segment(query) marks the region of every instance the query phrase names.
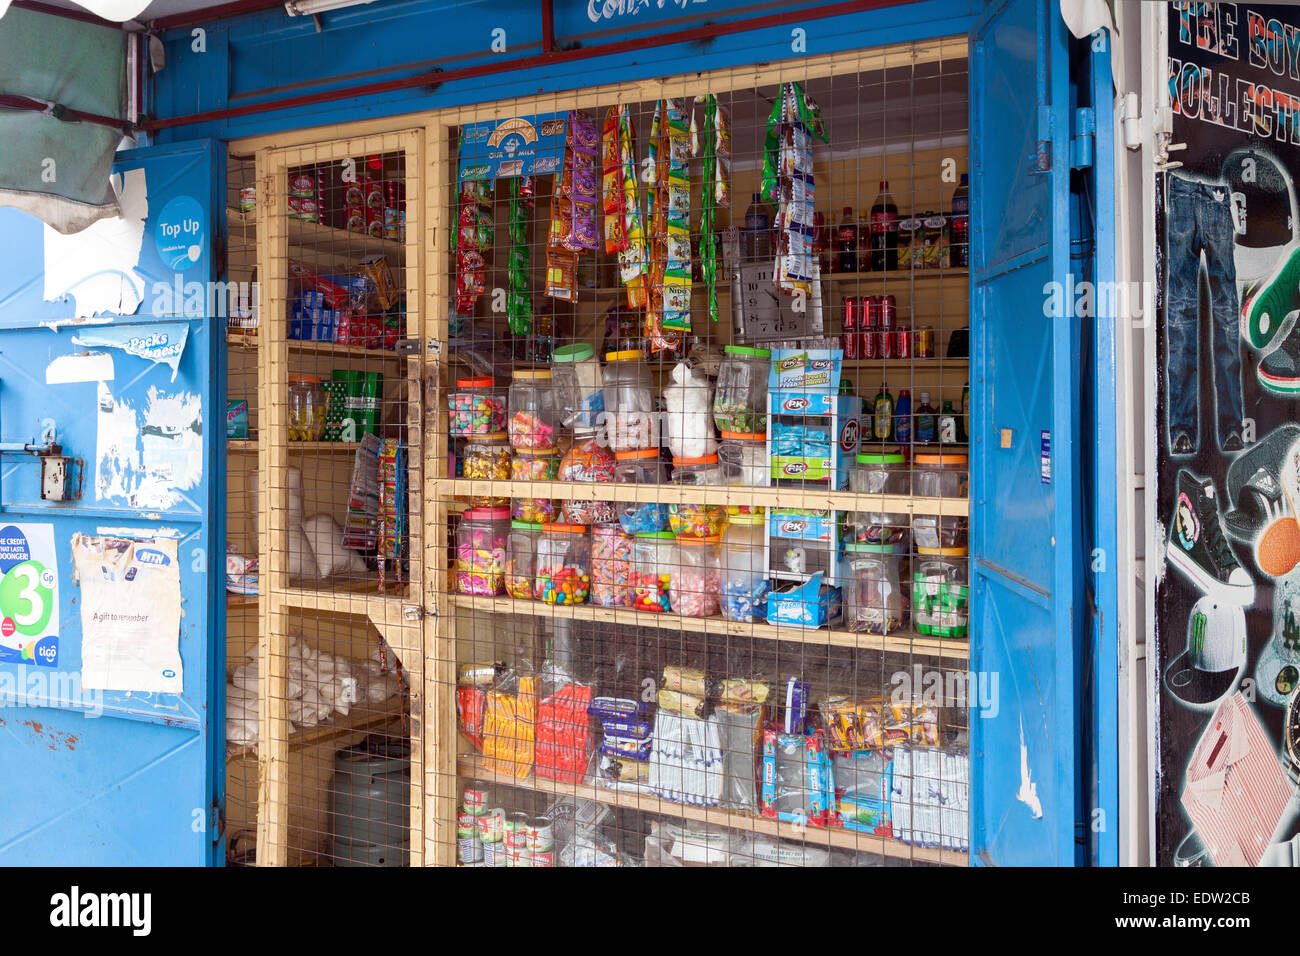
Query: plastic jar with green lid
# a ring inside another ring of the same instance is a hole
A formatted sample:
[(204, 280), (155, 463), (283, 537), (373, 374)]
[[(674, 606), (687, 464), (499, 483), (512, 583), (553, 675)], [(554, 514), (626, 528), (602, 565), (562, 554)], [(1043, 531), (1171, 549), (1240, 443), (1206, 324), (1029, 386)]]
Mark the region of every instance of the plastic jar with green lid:
[(767, 421), (767, 403), (770, 350), (738, 345), (727, 345), (719, 367), (713, 405), (714, 420), (724, 439), (754, 440), (766, 437)]
[(964, 639), (968, 634), (969, 613), (968, 548), (931, 548), (919, 547), (913, 564), (912, 585), (912, 615), (915, 629), (918, 633), (931, 636)]
[(885, 635), (901, 627), (905, 620), (906, 609), (901, 584), (901, 555), (893, 544), (878, 544), (851, 542), (846, 547), (846, 560), (850, 571), (844, 593), (846, 623), (851, 631)]

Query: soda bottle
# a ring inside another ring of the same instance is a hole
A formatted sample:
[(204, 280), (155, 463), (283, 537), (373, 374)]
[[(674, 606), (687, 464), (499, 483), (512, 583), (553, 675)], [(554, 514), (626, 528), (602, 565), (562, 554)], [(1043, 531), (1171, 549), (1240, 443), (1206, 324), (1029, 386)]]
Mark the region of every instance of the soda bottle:
[(893, 410), (894, 402), (886, 384), (882, 383), (881, 389), (875, 398), (873, 411), (874, 425), (874, 440), (881, 442), (889, 442), (893, 435)]
[(962, 173), (959, 186), (954, 190), (952, 201), (951, 243), (951, 266), (961, 268), (969, 268), (969, 224), (968, 220), (969, 208), (968, 174)]
[(836, 236), (835, 272), (842, 273), (852, 273), (857, 271), (857, 254), (858, 236), (857, 225), (853, 218), (851, 207), (845, 205)]
[(770, 207), (763, 203), (760, 193), (753, 193), (751, 203), (745, 214), (743, 244), (743, 255), (746, 262), (754, 262), (769, 261), (773, 259), (772, 238), (773, 215)]
[(824, 214), (820, 211), (816, 211), (814, 215), (814, 228), (815, 238), (812, 252), (818, 261), (820, 273), (824, 275), (829, 272), (829, 233)]
[(901, 445), (909, 445), (912, 440), (912, 407), (909, 389), (902, 389), (898, 397), (894, 414), (894, 440)]
[(889, 192), (888, 181), (881, 181), (879, 193), (871, 210), (870, 260), (872, 271), (889, 271), (898, 269), (898, 229), (899, 217), (898, 208)]
[(933, 443), (936, 439), (936, 410), (930, 404), (930, 392), (921, 392), (921, 404), (917, 410), (915, 439), (917, 443)]

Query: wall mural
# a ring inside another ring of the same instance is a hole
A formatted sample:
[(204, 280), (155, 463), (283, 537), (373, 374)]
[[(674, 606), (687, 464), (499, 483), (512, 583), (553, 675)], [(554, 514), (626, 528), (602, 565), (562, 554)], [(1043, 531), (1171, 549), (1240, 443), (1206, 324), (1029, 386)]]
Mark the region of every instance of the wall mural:
[(1300, 866), (1300, 804), (1295, 797), (1300, 765), (1300, 520), (1300, 242), (1297, 234), (1295, 177), (1300, 168), (1300, 8), (1280, 5), (1178, 2), (1169, 5), (1169, 81), (1174, 141), (1187, 147), (1168, 155), (1178, 165), (1158, 174), (1157, 223), (1158, 460), (1157, 505), (1155, 688), (1157, 861), (1162, 865)]

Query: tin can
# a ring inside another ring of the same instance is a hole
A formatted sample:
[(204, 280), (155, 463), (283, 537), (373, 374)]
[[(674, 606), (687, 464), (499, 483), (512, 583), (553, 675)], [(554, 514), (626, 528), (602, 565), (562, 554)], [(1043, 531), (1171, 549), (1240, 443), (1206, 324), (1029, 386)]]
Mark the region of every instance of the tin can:
[(529, 820), (525, 829), (525, 846), (532, 851), (551, 850), (554, 845), (552, 822), (546, 817), (537, 817)]
[(313, 198), (315, 193), (316, 181), (315, 177), (307, 174), (296, 174), (289, 177), (289, 196), (304, 198)]
[(483, 847), (477, 825), (477, 817), (469, 813), (461, 813), (458, 817), (458, 853), (459, 861), (463, 864), (470, 864), (480, 862), (483, 858)]
[(900, 358), (910, 358), (913, 352), (912, 343), (914, 332), (910, 329), (905, 328), (897, 330), (893, 333), (896, 337), (896, 356)]
[(536, 867), (555, 867), (555, 852), (553, 848), (542, 850), (530, 850), (531, 866)]
[(936, 357), (936, 346), (934, 330), (932, 326), (926, 326), (915, 332), (915, 353), (917, 358), (931, 359)]
[(505, 865), (508, 867), (527, 867), (531, 866), (531, 853), (527, 848), (506, 846), (506, 861)]
[(861, 336), (858, 326), (861, 310), (860, 297), (846, 296), (843, 301), (842, 336), (841, 342), (844, 360), (853, 360), (859, 358), (859, 347)]
[(256, 205), (256, 186), (247, 186), (240, 189), (239, 195), (240, 211), (245, 212), (250, 212), (255, 211)]
[(861, 351), (863, 359), (874, 359), (879, 357), (881, 333), (875, 329), (866, 329), (860, 333), (862, 346)]
[(464, 787), (462, 795), (462, 811), (477, 817), (484, 815), (487, 811), (488, 788), (486, 784), (480, 781), (473, 781)]
[(887, 328), (882, 328), (877, 333), (879, 340), (879, 358), (886, 359), (891, 359), (897, 357), (897, 339), (896, 330)]
[(883, 328), (889, 329), (895, 327), (896, 315), (896, 297), (892, 294), (887, 294), (878, 297), (879, 303), (879, 325)]
[(521, 812), (515, 812), (507, 815), (504, 822), (504, 840), (508, 849), (526, 848), (526, 832), (528, 819), (527, 815)]
[(881, 296), (868, 296), (863, 298), (864, 307), (864, 328), (879, 328), (881, 325)]

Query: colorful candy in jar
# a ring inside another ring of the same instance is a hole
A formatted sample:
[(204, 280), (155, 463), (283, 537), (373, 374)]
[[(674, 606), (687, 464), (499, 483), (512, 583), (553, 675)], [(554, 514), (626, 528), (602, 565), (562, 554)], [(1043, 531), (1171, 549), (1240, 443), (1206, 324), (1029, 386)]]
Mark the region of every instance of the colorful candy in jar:
[(532, 450), (551, 449), (555, 447), (554, 428), (544, 422), (535, 413), (520, 411), (511, 416), (509, 427), (510, 441), (515, 448), (521, 450)]
[(456, 382), (458, 390), (448, 394), (449, 418), (449, 433), (454, 436), (483, 435), (503, 432), (506, 428), (506, 404), (503, 394), (492, 390), (493, 380), (489, 377), (461, 379)]
[(672, 577), (670, 588), (672, 606), (681, 616), (694, 617), (705, 617), (717, 615), (720, 611), (721, 574), (717, 537), (687, 537), (678, 537), (678, 565)]
[(632, 538), (614, 525), (606, 525), (592, 529), (592, 551), (591, 602), (603, 606), (626, 606), (631, 604), (632, 595), (631, 576)]
[(505, 509), (475, 508), (466, 512), (457, 533), (456, 590), (463, 595), (490, 596), (500, 594), (504, 589), (504, 577), (506, 560)]
[(555, 500), (547, 498), (532, 498), (512, 497), (511, 502), (511, 516), (514, 520), (540, 524), (553, 522), (557, 516), (557, 510)]
[(583, 603), (587, 600), (590, 588), (589, 562), (590, 552), (586, 526), (563, 524), (548, 524), (543, 526), (543, 534), (538, 544), (534, 588), (534, 597), (547, 603), (569, 605)]
[(686, 504), (669, 504), (668, 509), (669, 528), (675, 535), (702, 538), (720, 536), (725, 529), (727, 518), (725, 506)]

